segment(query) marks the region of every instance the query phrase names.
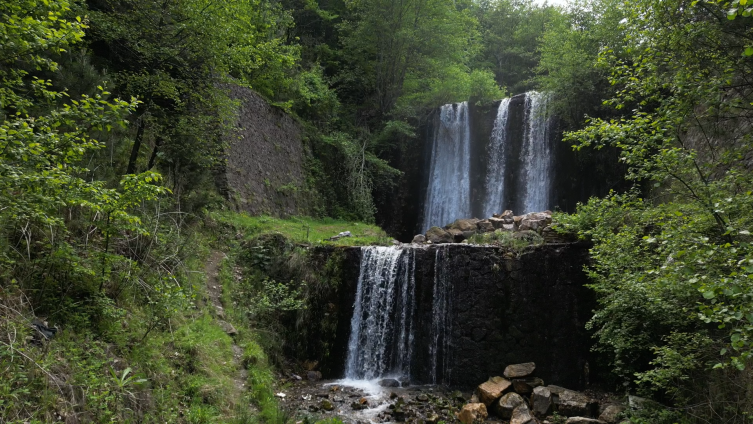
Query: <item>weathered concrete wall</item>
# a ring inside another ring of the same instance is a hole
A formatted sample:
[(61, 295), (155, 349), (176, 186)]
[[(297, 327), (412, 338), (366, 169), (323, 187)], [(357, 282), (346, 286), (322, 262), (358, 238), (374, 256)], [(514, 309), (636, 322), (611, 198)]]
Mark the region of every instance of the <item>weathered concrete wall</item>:
[[(438, 375), (438, 381), (445, 381), (454, 386), (473, 387), (491, 376), (502, 374), (505, 366), (514, 363), (533, 361), (537, 363), (537, 374), (548, 384), (557, 384), (572, 388), (583, 388), (585, 364), (590, 361), (593, 375), (593, 362), (590, 358), (591, 339), (584, 327), (595, 305), (593, 293), (583, 285), (588, 282), (582, 268), (588, 259), (588, 245), (573, 243), (537, 247), (517, 257), (501, 248), (457, 244), (415, 247), (416, 273), (415, 293), (416, 299), (415, 351), (411, 368), (414, 382), (430, 382), (429, 356), (430, 332), (437, 249), (445, 249), (443, 269), (449, 270), (448, 278), (452, 286), (450, 375)], [(326, 358), (320, 358), (327, 377), (338, 378), (343, 376), (358, 276), (360, 248), (350, 248), (342, 265), (339, 290), (331, 295), (331, 300), (338, 303), (337, 331), (327, 343), (330, 348)]]
[(237, 120), (237, 131), (230, 137), (226, 165), (218, 172), (218, 186), (228, 199), (239, 209), (254, 215), (265, 214), (276, 216), (286, 216), (298, 214), (307, 214), (309, 203), (306, 198), (304, 161), (306, 153), (302, 141), (302, 130), (295, 120), (277, 108), (273, 107), (252, 90), (238, 86), (230, 86), (231, 97), (241, 102)]

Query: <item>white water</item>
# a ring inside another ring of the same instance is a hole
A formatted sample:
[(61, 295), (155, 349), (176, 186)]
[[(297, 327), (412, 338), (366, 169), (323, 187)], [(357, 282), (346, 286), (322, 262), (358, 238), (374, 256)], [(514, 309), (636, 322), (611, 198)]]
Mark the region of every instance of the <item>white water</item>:
[(526, 126), (520, 160), (523, 165), (522, 185), (521, 189), (524, 190), (523, 210), (514, 212), (521, 213), (544, 211), (550, 207), (549, 202), (551, 186), (552, 148), (550, 141), (548, 107), (550, 94), (532, 91), (527, 93), (525, 98)]
[(433, 293), (432, 310), (431, 343), (429, 349), (431, 363), (430, 372), (432, 384), (442, 383), (450, 384), (450, 357), (449, 359), (451, 327), (452, 286), (448, 278), (449, 272), (446, 268), (446, 261), (448, 254), (448, 248), (444, 246), (437, 248), (435, 255), (435, 263)]
[(415, 307), (414, 290), (414, 264), (413, 251), (400, 249), (396, 247), (362, 247), (362, 256), (353, 315), (351, 321), (351, 332), (349, 340), (345, 378), (353, 380), (370, 380), (388, 375), (409, 376), (413, 345), (413, 315)]
[(470, 217), (471, 212), (470, 197), (470, 130), (468, 108), (468, 102), (441, 106), (439, 123), (435, 133), (432, 148), (428, 188), (425, 203), (423, 225), (424, 232), (432, 226), (443, 226), (459, 218)]
[(510, 98), (505, 98), (500, 103), (491, 136), (488, 152), (488, 164), (485, 185), (486, 199), (484, 203), (484, 217), (490, 217), (496, 213), (500, 213), (504, 210), (505, 192), (505, 177), (507, 153), (507, 139), (508, 121)]

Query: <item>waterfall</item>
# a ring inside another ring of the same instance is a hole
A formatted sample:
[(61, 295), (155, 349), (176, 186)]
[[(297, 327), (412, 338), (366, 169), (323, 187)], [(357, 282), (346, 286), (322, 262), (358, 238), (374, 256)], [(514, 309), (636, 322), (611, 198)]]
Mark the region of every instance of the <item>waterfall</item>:
[(374, 247), (361, 247), (362, 256), (353, 315), (351, 321), (351, 332), (349, 340), (346, 367), (346, 379), (371, 379), (387, 375), (409, 376), (413, 345), (413, 316), (415, 309), (414, 280), (414, 252), (410, 249), (405, 250), (395, 247)]
[(434, 136), (432, 147), (428, 188), (424, 208), (423, 231), (427, 230), (434, 225), (441, 226), (460, 218), (471, 217), (470, 196), (470, 131), (468, 107), (468, 102), (458, 104), (450, 104), (441, 106), (439, 120)]
[(510, 98), (506, 98), (501, 101), (499, 105), (490, 140), (487, 170), (485, 185), (486, 199), (484, 203), (484, 217), (491, 217), (493, 214), (503, 212), (505, 205), (505, 175), (507, 155), (507, 125), (509, 112)]
[(550, 142), (549, 129), (548, 105), (550, 94), (532, 91), (525, 94), (525, 112), (526, 126), (520, 160), (523, 166), (521, 178), (521, 190), (524, 194), (522, 205), (523, 210), (515, 212), (525, 213), (545, 210), (549, 208), (550, 189), (551, 185), (552, 147)]
[[(430, 361), (430, 377), (433, 384), (441, 383), (450, 384), (450, 362), (449, 354), (451, 327), (452, 285), (448, 278), (450, 274), (446, 264), (446, 260), (448, 256), (448, 246), (442, 246), (437, 248), (435, 255), (435, 261), (432, 308), (432, 321), (429, 351)], [(442, 380), (438, 381), (438, 373)]]

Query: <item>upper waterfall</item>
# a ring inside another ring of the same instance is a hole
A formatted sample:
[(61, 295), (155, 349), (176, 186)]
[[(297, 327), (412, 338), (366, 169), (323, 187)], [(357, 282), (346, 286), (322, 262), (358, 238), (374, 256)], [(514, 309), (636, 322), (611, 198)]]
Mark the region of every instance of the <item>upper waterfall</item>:
[(506, 158), (508, 156), (507, 133), (507, 125), (509, 113), (510, 98), (505, 98), (500, 102), (493, 128), (488, 150), (488, 161), (485, 185), (486, 193), (486, 200), (484, 203), (484, 217), (489, 217), (504, 210)]
[(437, 126), (432, 145), (429, 175), (429, 186), (427, 192), (424, 213), (424, 231), (432, 225), (442, 225), (459, 217), (465, 217), (471, 215), (470, 160), (470, 128), (468, 102), (456, 104), (448, 104), (441, 107)]
[(551, 94), (531, 91), (524, 94), (500, 100), (492, 126), (486, 126), (489, 121), (485, 112), (467, 102), (442, 106), (434, 123), (423, 217), (421, 228), (424, 232), (432, 226), (444, 226), (460, 218), (486, 218), (510, 208), (517, 214), (541, 211), (553, 208), (553, 187), (554, 142), (550, 104)]
[(523, 148), (521, 152), (520, 160), (524, 165), (522, 174), (520, 191), (525, 193), (521, 212), (526, 213), (547, 210), (550, 206), (550, 198), (552, 154), (552, 148), (549, 135), (549, 118), (547, 109), (550, 97), (549, 93), (541, 93), (533, 91), (526, 93), (525, 101), (526, 123)]

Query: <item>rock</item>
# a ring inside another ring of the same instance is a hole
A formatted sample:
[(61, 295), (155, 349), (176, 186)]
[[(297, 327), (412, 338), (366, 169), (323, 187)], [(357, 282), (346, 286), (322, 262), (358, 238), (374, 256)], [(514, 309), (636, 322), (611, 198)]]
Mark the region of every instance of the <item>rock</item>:
[(449, 229), (455, 229), (459, 230), (463, 232), (475, 232), (477, 229), (477, 224), (480, 220), (473, 218), (469, 219), (458, 219), (448, 226), (446, 227)]
[(509, 424), (537, 424), (537, 420), (531, 415), (530, 411), (526, 405), (521, 405), (513, 410), (511, 419)]
[(417, 396), (416, 395), (416, 400), (420, 401), (421, 402), (426, 402), (429, 400), (427, 395), (422, 393)]
[(466, 236), (464, 232), (458, 229), (452, 228), (449, 229), (445, 231), (452, 235), (453, 239), (454, 242), (459, 243), (466, 239)]
[(613, 404), (609, 404), (605, 408), (599, 416), (599, 420), (608, 423), (612, 424), (617, 422), (619, 414), (625, 410), (624, 406)]
[(386, 378), (386, 379), (379, 380), (378, 383), (381, 387), (400, 387), (400, 383), (398, 380), (390, 378)]
[(521, 378), (529, 376), (535, 371), (536, 365), (532, 362), (528, 362), (530, 363), (525, 363), (509, 365), (505, 368), (504, 373), (505, 378)]
[(513, 211), (509, 210), (505, 210), (502, 214), (494, 214), (493, 216), (494, 218), (501, 219), (506, 224), (512, 224), (514, 215)]
[(329, 240), (334, 241), (338, 240), (345, 237), (351, 237), (352, 235), (350, 231), (343, 231), (345, 232), (340, 232), (338, 235), (330, 237)]
[(321, 380), (322, 376), (321, 372), (317, 371), (308, 371), (306, 375), (308, 380), (311, 381), (316, 381)]
[(503, 220), (499, 218), (492, 217), (487, 219), (493, 226), (496, 229), (503, 229), (503, 226), (507, 223)]
[(533, 388), (533, 393), (531, 397), (531, 405), (534, 415), (541, 417), (549, 415), (553, 409), (553, 403), (552, 394), (549, 388), (541, 386)]
[(237, 335), (239, 333), (238, 332), (233, 325), (225, 321), (221, 320), (219, 320), (219, 325), (225, 333), (231, 336)]
[(405, 411), (401, 408), (395, 408), (392, 412), (392, 414), (395, 420), (396, 421), (400, 422), (405, 421), (405, 417), (406, 415)]
[(502, 395), (511, 385), (510, 381), (500, 377), (495, 377), (478, 386), (476, 392), (478, 394), (479, 400), (487, 406), (491, 405), (495, 401), (501, 397)]
[(335, 408), (334, 404), (330, 401), (326, 399), (325, 399), (321, 401), (319, 407), (324, 410), (327, 411), (331, 411), (335, 409)]
[(464, 401), (466, 400), (463, 394), (458, 390), (456, 390), (452, 392), (451, 397), (454, 400), (462, 402), (466, 402)]
[(605, 424), (604, 422), (599, 420), (590, 418), (582, 417), (571, 417), (567, 419), (566, 424)]
[(649, 400), (644, 398), (639, 397), (637, 396), (629, 395), (628, 398), (628, 404), (630, 408), (638, 410), (639, 409), (643, 409)]
[(470, 403), (463, 406), (462, 410), (456, 415), (459, 420), (464, 424), (472, 424), (476, 422), (485, 420), (488, 416), (486, 406), (482, 403)]
[(515, 228), (514, 224), (504, 224), (502, 229), (505, 231), (514, 231), (515, 229)]
[(525, 214), (521, 219), (518, 226), (518, 230), (521, 231), (531, 230), (532, 231), (540, 232), (546, 227), (551, 224), (552, 220), (551, 215), (549, 214), (538, 212)]
[(435, 226), (430, 228), (426, 233), (426, 239), (431, 242), (436, 244), (445, 243), (453, 243), (453, 236), (449, 233), (443, 229)]
[(559, 394), (558, 414), (570, 417), (591, 416), (591, 402), (590, 398), (583, 394), (572, 390), (566, 390)]
[(514, 216), (513, 219), (514, 229), (517, 230), (523, 218), (523, 216)]
[(535, 387), (544, 386), (544, 381), (537, 377), (530, 377), (523, 379), (516, 379), (512, 380), (513, 390), (518, 393), (527, 395), (532, 393)]
[(436, 424), (439, 422), (440, 418), (436, 413), (431, 413), (427, 415), (425, 421), (426, 424)]
[(477, 227), (479, 232), (484, 233), (492, 232), (496, 229), (495, 228), (492, 223), (488, 220), (484, 220), (477, 223)]
[(412, 241), (412, 243), (418, 244), (422, 244), (426, 242), (426, 237), (422, 234), (417, 234), (419, 235), (415, 235)]
[(495, 411), (501, 418), (506, 419), (511, 419), (513, 412), (518, 406), (525, 405), (526, 403), (522, 396), (516, 393), (507, 393), (494, 403)]
[(358, 402), (355, 402), (351, 403), (351, 408), (354, 410), (360, 410), (367, 409), (367, 406)]

